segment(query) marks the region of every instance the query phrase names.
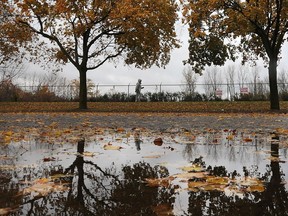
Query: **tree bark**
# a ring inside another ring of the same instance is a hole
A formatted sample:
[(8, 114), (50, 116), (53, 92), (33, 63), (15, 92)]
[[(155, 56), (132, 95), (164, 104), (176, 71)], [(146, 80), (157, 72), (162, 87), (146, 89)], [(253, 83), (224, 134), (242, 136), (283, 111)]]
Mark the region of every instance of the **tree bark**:
[(80, 85), (79, 89), (80, 87), (79, 96), (79, 109), (85, 109), (89, 108), (87, 106), (87, 70), (79, 70), (80, 78)]
[(85, 140), (81, 140), (78, 142), (77, 149), (77, 153), (83, 154), (84, 150)]
[(279, 97), (278, 91), (277, 78), (277, 58), (270, 58), (269, 65), (269, 78), (270, 96), (270, 109), (273, 110), (280, 110)]

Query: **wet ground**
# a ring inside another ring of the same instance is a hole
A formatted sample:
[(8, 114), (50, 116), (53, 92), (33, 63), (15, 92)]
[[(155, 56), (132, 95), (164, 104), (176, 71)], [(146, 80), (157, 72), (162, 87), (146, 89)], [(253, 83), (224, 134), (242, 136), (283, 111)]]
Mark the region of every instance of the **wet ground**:
[(136, 114), (130, 113), (25, 113), (0, 113), (0, 129), (4, 130), (8, 127), (37, 127), (43, 125), (49, 125), (56, 122), (59, 127), (72, 127), (79, 126), (88, 122), (89, 126), (98, 127), (122, 127), (126, 128), (143, 127), (154, 130), (164, 130), (168, 128), (175, 128), (198, 129), (209, 128), (216, 129), (220, 128), (253, 130), (257, 129), (269, 131), (273, 130), (276, 128), (283, 128), (287, 127), (288, 121), (288, 114), (271, 114), (251, 113), (247, 114), (235, 113), (217, 113), (211, 114), (195, 113), (191, 114), (187, 113), (140, 113)]
[(280, 114), (191, 114), (146, 114), (127, 114), (123, 113), (113, 114), (72, 113), (54, 114), (43, 113), (15, 114), (0, 114), (0, 215), (161, 215), (288, 215), (288, 169), (287, 165), (288, 157), (288, 116)]

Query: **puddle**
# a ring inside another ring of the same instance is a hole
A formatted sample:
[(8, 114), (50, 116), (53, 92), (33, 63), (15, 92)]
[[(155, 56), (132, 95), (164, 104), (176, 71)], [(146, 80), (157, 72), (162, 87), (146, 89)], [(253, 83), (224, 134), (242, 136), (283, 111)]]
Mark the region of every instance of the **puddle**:
[(100, 129), (86, 138), (83, 155), (77, 153), (77, 139), (69, 132), (50, 135), (41, 133), (36, 139), (31, 132), (29, 136), (18, 135), (13, 137), (11, 132), (5, 134), (0, 146), (0, 215), (180, 215), (288, 215), (288, 194), (287, 189), (288, 171), (287, 162), (288, 158), (287, 149), (288, 143), (287, 134), (274, 135), (261, 133), (248, 133), (229, 130), (219, 131), (210, 130), (204, 131), (170, 130), (162, 132), (156, 132), (140, 129), (128, 130)]

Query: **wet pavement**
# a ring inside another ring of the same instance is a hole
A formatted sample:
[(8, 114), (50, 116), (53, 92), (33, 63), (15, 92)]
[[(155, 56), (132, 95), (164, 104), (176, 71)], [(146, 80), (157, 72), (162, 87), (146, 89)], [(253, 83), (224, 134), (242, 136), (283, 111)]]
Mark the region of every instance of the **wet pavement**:
[(4, 130), (10, 127), (38, 127), (44, 125), (49, 125), (53, 123), (57, 123), (59, 127), (65, 128), (70, 127), (74, 127), (84, 125), (94, 127), (110, 127), (115, 128), (119, 127), (128, 128), (135, 128), (142, 127), (153, 130), (165, 130), (171, 128), (200, 129), (206, 128), (217, 129), (259, 130), (270, 131), (279, 128), (286, 128), (288, 124), (288, 114), (283, 114), (251, 113), (247, 114), (241, 113), (215, 113), (211, 114), (195, 113), (191, 114), (187, 113), (118, 113), (25, 113), (0, 113), (0, 130)]
[(220, 113), (216, 114), (192, 113), (83, 113), (0, 113), (0, 215), (57, 215), (114, 216), (125, 215), (132, 216), (143, 215), (160, 216), (173, 215), (177, 216), (188, 215), (256, 215), (288, 215), (288, 126), (288, 115), (283, 114), (259, 113), (239, 114)]

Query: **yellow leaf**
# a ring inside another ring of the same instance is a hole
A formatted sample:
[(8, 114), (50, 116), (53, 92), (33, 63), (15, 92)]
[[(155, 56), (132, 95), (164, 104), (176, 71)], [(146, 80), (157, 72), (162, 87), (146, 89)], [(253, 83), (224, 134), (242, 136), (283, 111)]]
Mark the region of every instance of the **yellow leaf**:
[(260, 185), (262, 184), (258, 185), (252, 185), (247, 188), (247, 191), (250, 192), (264, 192), (265, 190), (265, 189), (264, 185)]
[(4, 143), (5, 143), (7, 144), (11, 142), (11, 136), (5, 136), (4, 139)]
[(243, 179), (243, 181), (242, 179), (240, 183), (242, 186), (246, 186), (259, 185), (263, 184), (264, 183), (260, 180), (256, 178), (253, 178), (247, 177)]
[(195, 165), (191, 165), (193, 166), (185, 166), (180, 168), (184, 171), (191, 172), (201, 172), (206, 171), (204, 170), (206, 169), (201, 166)]
[(173, 175), (173, 177), (178, 178), (188, 179), (197, 178), (205, 178), (205, 176), (209, 173), (203, 172), (190, 172), (188, 173), (182, 173)]
[(104, 144), (104, 150), (119, 150), (123, 148), (120, 146), (115, 146), (110, 144), (106, 144), (105, 146)]
[(55, 133), (56, 138), (57, 137), (60, 137), (62, 134), (63, 133), (59, 130), (58, 129)]
[(213, 185), (209, 184), (208, 185), (204, 185), (201, 189), (205, 191), (216, 191), (214, 190), (219, 191), (224, 191), (225, 186), (217, 184), (211, 184)]
[(229, 135), (225, 138), (228, 140), (233, 141), (234, 140), (234, 136), (233, 135)]
[(225, 177), (208, 177), (207, 180), (208, 183), (212, 184), (216, 184), (227, 185), (229, 182), (229, 178)]
[(40, 178), (42, 179), (37, 179), (34, 181), (35, 183), (44, 184), (50, 181), (49, 180), (48, 178)]
[(12, 131), (8, 131), (3, 134), (6, 136), (12, 136), (13, 134), (13, 132)]
[(132, 135), (130, 134), (132, 133), (128, 132), (127, 131), (126, 138), (128, 138)]
[(197, 188), (202, 187), (207, 185), (207, 182), (205, 181), (189, 181), (188, 184), (188, 188)]
[(83, 156), (92, 157), (96, 154), (92, 152), (83, 152), (82, 154)]

